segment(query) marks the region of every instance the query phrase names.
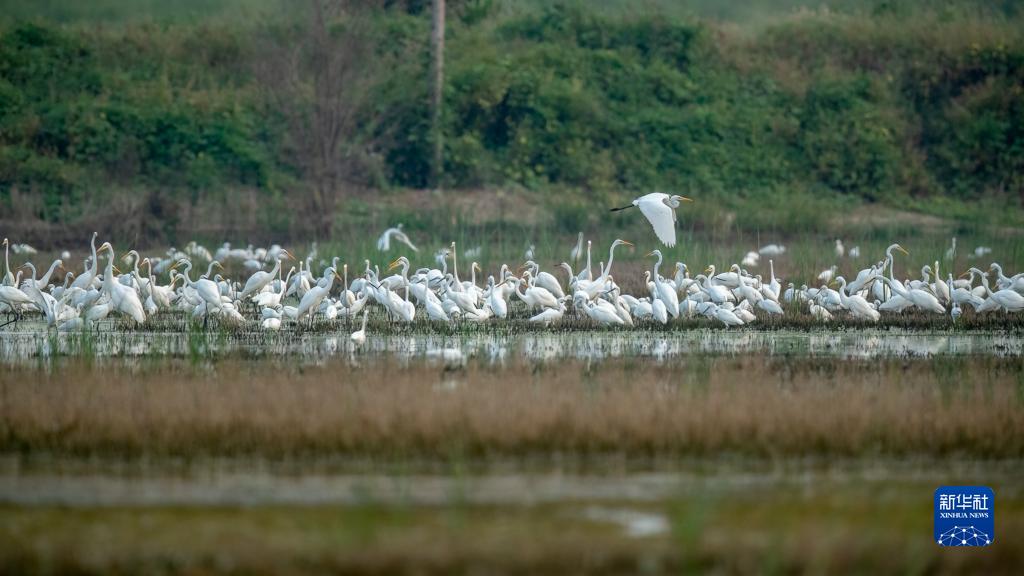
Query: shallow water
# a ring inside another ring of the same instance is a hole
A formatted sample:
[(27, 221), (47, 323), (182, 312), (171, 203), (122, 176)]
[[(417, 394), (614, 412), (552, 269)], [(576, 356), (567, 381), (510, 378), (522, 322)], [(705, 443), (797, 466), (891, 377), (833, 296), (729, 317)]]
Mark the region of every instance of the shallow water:
[[(481, 473), (361, 473), (308, 470), (264, 462), (241, 460), (215, 460), (194, 462), (186, 469), (174, 471), (130, 467), (113, 473), (109, 466), (72, 460), (24, 463), (13, 457), (0, 458), (0, 504), (79, 506), (159, 506), (360, 505), (373, 504), (437, 506), (458, 502), (477, 505), (526, 506), (564, 502), (616, 502), (620, 504), (653, 503), (679, 497), (696, 497), (705, 492), (745, 493), (784, 490), (810, 492), (822, 487), (928, 483), (939, 476), (965, 482), (982, 482), (998, 486), (1005, 496), (1019, 496), (1021, 461), (906, 460), (880, 459), (870, 462), (838, 460), (798, 460), (785, 463), (748, 459), (727, 459), (719, 461), (679, 461), (664, 469), (624, 471), (611, 460), (603, 471), (582, 473), (569, 470), (523, 471), (501, 464)], [(613, 509), (593, 509), (596, 519), (629, 525), (632, 519), (617, 515)]]
[(955, 333), (862, 329), (836, 332), (695, 330), (678, 332), (605, 332), (511, 333), (495, 331), (451, 335), (437, 334), (368, 335), (362, 347), (352, 344), (347, 333), (335, 334), (176, 332), (138, 332), (81, 334), (62, 334), (30, 329), (4, 333), (0, 339), (0, 361), (15, 362), (58, 356), (137, 357), (147, 356), (192, 357), (219, 355), (338, 357), (386, 356), (398, 360), (430, 359), (456, 364), (471, 358), (497, 364), (514, 357), (536, 361), (564, 359), (597, 360), (613, 358), (642, 358), (657, 361), (687, 356), (752, 354), (849, 359), (894, 358), (924, 358), (938, 356), (965, 356), (1024, 357), (1024, 335), (997, 332), (978, 332)]

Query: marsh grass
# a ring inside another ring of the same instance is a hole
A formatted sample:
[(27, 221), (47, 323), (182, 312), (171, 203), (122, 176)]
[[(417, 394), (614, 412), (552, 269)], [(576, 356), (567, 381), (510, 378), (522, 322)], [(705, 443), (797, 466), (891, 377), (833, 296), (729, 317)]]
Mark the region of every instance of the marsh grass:
[(816, 455), (867, 457), (882, 455), (969, 455), (974, 458), (1019, 458), (1024, 455), (1024, 411), (1021, 404), (1020, 361), (977, 358), (933, 362), (925, 360), (829, 361), (757, 357), (704, 358), (691, 367), (687, 361), (656, 365), (611, 360), (597, 365), (572, 360), (543, 366), (513, 363), (503, 367), (469, 363), (462, 369), (414, 362), (403, 367), (384, 362), (363, 366), (339, 360), (294, 364), (270, 361), (222, 359), (212, 362), (167, 361), (156, 364), (60, 362), (47, 371), (11, 366), (1, 374), (0, 452), (27, 454), (105, 455), (114, 457), (252, 455), (271, 458), (346, 455), (384, 459), (422, 457), (452, 461), (505, 456), (556, 455), (707, 456), (733, 453), (770, 457)]

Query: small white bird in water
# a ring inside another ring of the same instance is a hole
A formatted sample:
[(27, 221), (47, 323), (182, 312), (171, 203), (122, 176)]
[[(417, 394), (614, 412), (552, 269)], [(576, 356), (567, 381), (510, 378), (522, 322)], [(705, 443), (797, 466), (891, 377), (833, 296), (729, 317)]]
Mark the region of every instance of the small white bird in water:
[(369, 308), (366, 308), (364, 311), (361, 329), (351, 334), (350, 338), (358, 347), (365, 343), (366, 337), (366, 329), (368, 317)]

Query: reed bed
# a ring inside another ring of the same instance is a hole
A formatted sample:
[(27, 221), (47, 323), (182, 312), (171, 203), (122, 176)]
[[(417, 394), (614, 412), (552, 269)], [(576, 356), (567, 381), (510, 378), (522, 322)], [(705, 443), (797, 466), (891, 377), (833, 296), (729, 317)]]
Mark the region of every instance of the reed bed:
[(575, 360), (489, 365), (473, 361), (462, 367), (419, 361), (401, 365), (383, 360), (298, 362), (228, 358), (196, 365), (177, 359), (148, 362), (58, 362), (45, 369), (14, 365), (0, 371), (0, 449), (3, 453), (125, 457), (237, 455), (276, 458), (347, 456), (386, 460), (414, 457), (448, 460), (530, 456), (582, 456), (620, 454), (639, 457), (718, 456), (731, 453), (763, 457), (915, 455), (1010, 459), (1024, 457), (1024, 366), (1016, 359), (978, 358), (852, 361), (741, 356), (733, 357), (693, 357), (662, 364), (625, 359), (593, 363)]

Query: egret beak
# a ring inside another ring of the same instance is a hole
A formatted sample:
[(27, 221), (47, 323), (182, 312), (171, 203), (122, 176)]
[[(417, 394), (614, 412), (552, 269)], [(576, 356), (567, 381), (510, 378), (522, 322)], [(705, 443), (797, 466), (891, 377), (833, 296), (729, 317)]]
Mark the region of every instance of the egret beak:
[(909, 252), (901, 246), (897, 244), (896, 249), (898, 250), (904, 254), (909, 256)]
[(958, 277), (959, 278), (961, 279), (969, 277), (972, 273), (971, 271), (966, 271), (968, 272), (965, 272)]
[(389, 264), (387, 271), (388, 270), (389, 271), (398, 267), (399, 267), (400, 263), (397, 259), (396, 260)]
[(294, 255), (291, 254), (288, 250), (284, 249), (282, 249), (282, 253), (286, 255), (288, 258), (289, 259), (295, 259)]
[(682, 196), (679, 196), (679, 199), (682, 201), (690, 202), (694, 202), (694, 200), (690, 198)]
[(635, 247), (636, 246), (632, 243), (628, 241), (623, 240), (622, 243), (622, 244), (627, 245), (633, 247)]
[(654, 254), (653, 250), (645, 255), (645, 257), (649, 257), (654, 255)]
[(710, 266), (704, 270), (704, 274), (709, 274), (712, 270)]
[(116, 265), (112, 267), (113, 272), (117, 274), (121, 274), (121, 272)]
[(214, 266), (219, 269), (223, 270), (224, 268), (222, 264), (218, 261), (214, 261)]

